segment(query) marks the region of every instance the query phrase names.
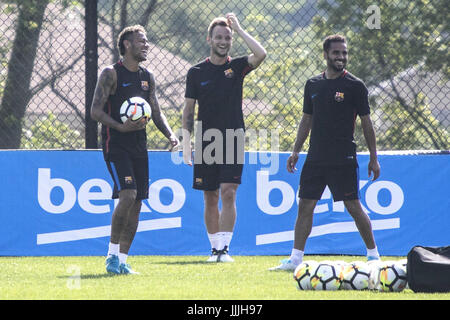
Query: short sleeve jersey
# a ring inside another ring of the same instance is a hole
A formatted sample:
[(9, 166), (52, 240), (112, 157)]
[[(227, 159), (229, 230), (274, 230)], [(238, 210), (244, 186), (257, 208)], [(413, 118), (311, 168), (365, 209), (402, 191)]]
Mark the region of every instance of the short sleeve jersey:
[(308, 80), (305, 86), (304, 93), (304, 100), (303, 113), (312, 115), (312, 124), (309, 148), (306, 161), (310, 163), (328, 165), (337, 165), (356, 162), (356, 145), (354, 139), (354, 132), (356, 117), (366, 115), (370, 113), (368, 98), (368, 91), (364, 82), (345, 70), (339, 78), (333, 79), (327, 79), (323, 73)]
[[(135, 72), (129, 71), (120, 61), (113, 65), (117, 75), (117, 85), (115, 93), (109, 97), (104, 107), (104, 111), (116, 121), (121, 122), (120, 115), (120, 108), (123, 102), (132, 97), (138, 96), (143, 98), (148, 101), (149, 97), (150, 74), (147, 69), (140, 67), (139, 71)], [(123, 133), (102, 124), (102, 144), (104, 157), (106, 161), (112, 156), (120, 155), (123, 152), (127, 152), (134, 156), (145, 156), (147, 152), (147, 138), (145, 129)]]
[(215, 65), (210, 62), (209, 58), (201, 62), (190, 68), (187, 74), (185, 97), (197, 100), (199, 106), (197, 120), (202, 122), (202, 127), (203, 131), (207, 129), (214, 128), (221, 130), (232, 129), (245, 128), (244, 124), (242, 106), (243, 84), (244, 78), (252, 69), (248, 62), (248, 56), (234, 58), (228, 57), (226, 61), (223, 65)]

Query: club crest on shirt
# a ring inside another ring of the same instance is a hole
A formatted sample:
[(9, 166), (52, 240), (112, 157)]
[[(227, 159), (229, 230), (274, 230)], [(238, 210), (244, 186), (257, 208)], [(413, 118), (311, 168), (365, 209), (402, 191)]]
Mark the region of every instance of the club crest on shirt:
[(335, 95), (335, 101), (340, 102), (344, 101), (344, 93), (340, 92), (336, 92)]
[(141, 81), (141, 86), (142, 90), (147, 91), (149, 90), (149, 86), (148, 81)]
[(225, 77), (230, 78), (232, 78), (234, 74), (234, 71), (230, 68), (224, 71)]
[(133, 182), (133, 178), (130, 176), (126, 176), (125, 175), (124, 180), (126, 184), (131, 184)]

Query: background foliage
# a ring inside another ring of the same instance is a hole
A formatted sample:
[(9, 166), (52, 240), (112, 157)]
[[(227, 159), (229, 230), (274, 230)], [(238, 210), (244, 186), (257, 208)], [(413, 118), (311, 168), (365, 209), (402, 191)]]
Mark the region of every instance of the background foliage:
[[(259, 134), (259, 145), (249, 145), (248, 149), (256, 150), (278, 149), (269, 139), (262, 139), (262, 131), (279, 135), (279, 151), (291, 151), (302, 110), (304, 85), (307, 79), (323, 71), (325, 66), (320, 45), (327, 34), (340, 33), (347, 36), (349, 45), (349, 71), (363, 80), (369, 89), (373, 121), (377, 134), (379, 150), (450, 150), (449, 57), (449, 10), (445, 0), (387, 0), (377, 1), (374, 9), (372, 0), (282, 0), (236, 1), (116, 0), (112, 1), (98, 0), (98, 70), (120, 59), (115, 44), (120, 29), (133, 24), (141, 24), (146, 27), (152, 47), (146, 66), (155, 73), (160, 103), (173, 129), (179, 131), (184, 98), (185, 76), (188, 68), (210, 55), (206, 40), (206, 31), (210, 20), (227, 12), (235, 12), (243, 28), (259, 40), (267, 50), (268, 55), (264, 63), (245, 79), (244, 110), (246, 126)], [(40, 0), (3, 1), (0, 7), (0, 148), (55, 149), (76, 149), (84, 147), (85, 131), (85, 95), (84, 62), (85, 14), (84, 1)], [(149, 149), (164, 149), (168, 147), (167, 140), (151, 124), (148, 128)], [(232, 56), (247, 55), (249, 51), (241, 39), (235, 36)], [(355, 133), (359, 152), (367, 149), (358, 124)]]

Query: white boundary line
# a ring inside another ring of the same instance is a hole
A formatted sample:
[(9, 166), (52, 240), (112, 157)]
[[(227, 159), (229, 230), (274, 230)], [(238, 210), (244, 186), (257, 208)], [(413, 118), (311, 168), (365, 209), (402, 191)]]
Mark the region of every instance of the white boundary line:
[[(88, 228), (64, 231), (47, 233), (37, 234), (37, 245), (72, 241), (104, 237), (110, 235), (111, 225), (103, 226)], [(174, 228), (181, 228), (181, 217), (176, 217), (174, 218), (167, 218), (155, 219), (139, 221), (137, 232)]]
[[(310, 237), (315, 237), (324, 235), (328, 234), (341, 233), (358, 232), (357, 228), (354, 222), (350, 221), (351, 222), (340, 222), (327, 224), (313, 227), (311, 232)], [(292, 241), (294, 240), (294, 230), (288, 231), (264, 234), (256, 235), (256, 245), (260, 245), (283, 242)], [(396, 229), (400, 228), (400, 218), (391, 218), (393, 219), (371, 220), (373, 230), (379, 230)]]

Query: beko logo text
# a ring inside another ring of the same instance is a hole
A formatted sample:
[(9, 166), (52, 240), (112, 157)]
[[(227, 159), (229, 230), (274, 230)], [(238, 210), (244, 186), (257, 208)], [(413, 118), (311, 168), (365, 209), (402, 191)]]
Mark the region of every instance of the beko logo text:
[[(298, 201), (294, 189), (287, 182), (280, 180), (269, 180), (269, 175), (268, 171), (257, 171), (257, 204), (259, 209), (263, 212), (270, 215), (280, 215), (286, 213), (292, 208), (294, 201)], [(361, 180), (359, 186), (361, 192), (364, 187), (366, 191), (361, 195), (367, 206), (362, 208), (367, 212), (373, 211), (378, 214), (385, 215), (393, 214), (399, 211), (403, 205), (404, 201), (404, 194), (400, 186), (391, 181), (377, 180), (368, 185), (369, 180)], [(278, 190), (282, 195), (282, 200), (280, 204), (274, 206), (270, 203), (269, 194), (274, 190)], [(344, 206), (342, 201), (331, 203), (331, 211), (336, 212), (344, 212)], [(314, 211), (316, 213), (326, 212), (330, 210), (330, 206), (326, 203), (322, 203), (317, 205)], [(379, 203), (379, 194), (382, 190), (390, 195), (388, 203)], [(331, 199), (331, 193), (327, 187), (322, 196), (322, 200)], [(366, 184), (369, 187), (365, 188)]]
[[(82, 210), (89, 213), (96, 214), (108, 213), (112, 211), (111, 205), (103, 202), (103, 204), (95, 204), (91, 201), (98, 200), (111, 200), (112, 189), (109, 183), (102, 179), (90, 179), (84, 182), (80, 187), (78, 191), (70, 181), (60, 178), (52, 178), (50, 168), (38, 168), (38, 202), (42, 209), (49, 213), (55, 214), (59, 214), (67, 212), (73, 208), (77, 201)], [(152, 209), (161, 213), (172, 213), (181, 209), (186, 201), (186, 194), (184, 189), (180, 183), (172, 179), (159, 179), (150, 184), (148, 203)], [(171, 203), (162, 203), (160, 197), (161, 189), (168, 188), (172, 193), (173, 197)], [(51, 193), (55, 188), (60, 188), (64, 195), (61, 202), (56, 204), (52, 202)], [(94, 187), (101, 191), (91, 191)]]

